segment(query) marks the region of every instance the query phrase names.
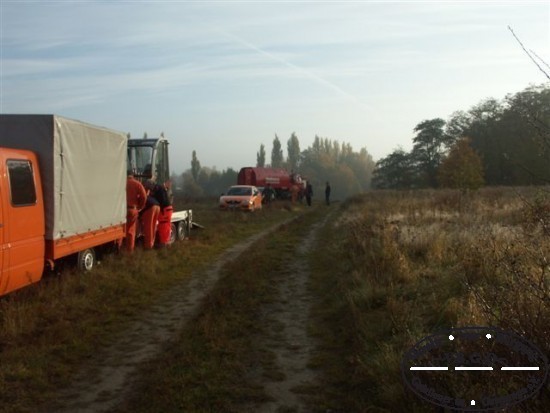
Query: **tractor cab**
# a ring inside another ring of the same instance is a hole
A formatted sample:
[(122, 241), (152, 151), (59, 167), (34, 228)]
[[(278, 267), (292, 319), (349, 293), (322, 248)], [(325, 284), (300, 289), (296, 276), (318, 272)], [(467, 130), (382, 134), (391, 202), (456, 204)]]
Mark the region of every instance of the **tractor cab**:
[(134, 177), (142, 182), (151, 179), (157, 183), (162, 184), (169, 184), (170, 176), (168, 148), (169, 142), (163, 138), (157, 138), (153, 139), (128, 139), (128, 169), (132, 171)]

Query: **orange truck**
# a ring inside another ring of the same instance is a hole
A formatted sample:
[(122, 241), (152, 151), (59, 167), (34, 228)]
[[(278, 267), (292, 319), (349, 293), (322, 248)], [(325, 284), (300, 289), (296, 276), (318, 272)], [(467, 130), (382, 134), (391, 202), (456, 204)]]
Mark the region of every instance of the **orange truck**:
[(96, 249), (120, 245), (125, 235), (126, 203), (127, 138), (125, 133), (119, 132), (54, 115), (0, 115), (0, 296), (40, 280), (46, 264), (53, 268), (55, 261), (65, 257), (74, 256), (77, 260), (77, 266), (82, 269), (91, 269), (96, 262)]

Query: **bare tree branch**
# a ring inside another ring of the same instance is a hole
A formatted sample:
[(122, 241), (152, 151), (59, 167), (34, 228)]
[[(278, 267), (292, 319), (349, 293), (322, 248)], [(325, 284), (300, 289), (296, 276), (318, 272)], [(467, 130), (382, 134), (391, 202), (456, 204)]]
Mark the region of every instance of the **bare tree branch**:
[(538, 56), (536, 52), (535, 52), (531, 49), (528, 51), (535, 56), (539, 61), (543, 63), (543, 65), (550, 69), (550, 65), (543, 59), (539, 56)]
[(546, 77), (550, 80), (550, 76), (539, 64), (533, 57), (530, 53), (524, 46), (523, 44), (520, 40), (516, 35), (513, 30), (509, 25), (508, 28), (516, 40), (520, 45), (524, 51), (532, 61)]

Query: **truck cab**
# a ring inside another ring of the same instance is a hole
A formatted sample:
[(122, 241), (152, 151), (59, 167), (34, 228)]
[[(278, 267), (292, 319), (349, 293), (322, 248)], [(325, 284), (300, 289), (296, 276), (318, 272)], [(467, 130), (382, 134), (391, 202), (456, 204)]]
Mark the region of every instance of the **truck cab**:
[[(131, 171), (135, 178), (143, 182), (150, 179), (159, 184), (163, 184), (167, 187), (171, 200), (173, 197), (171, 186), (169, 160), (169, 141), (163, 137), (151, 139), (128, 139), (128, 170)], [(187, 238), (189, 235), (192, 227), (202, 227), (192, 220), (192, 210), (184, 210), (178, 211), (174, 210), (171, 217), (171, 234), (170, 243)]]
[(42, 188), (37, 159), (34, 153), (24, 150), (0, 148), (0, 296), (30, 284), (39, 281), (43, 273), (45, 258), (45, 224)]
[(160, 184), (167, 184), (170, 180), (169, 157), (168, 148), (169, 142), (163, 138), (157, 138), (153, 139), (128, 139), (128, 169), (131, 170), (135, 178), (143, 182), (150, 179)]

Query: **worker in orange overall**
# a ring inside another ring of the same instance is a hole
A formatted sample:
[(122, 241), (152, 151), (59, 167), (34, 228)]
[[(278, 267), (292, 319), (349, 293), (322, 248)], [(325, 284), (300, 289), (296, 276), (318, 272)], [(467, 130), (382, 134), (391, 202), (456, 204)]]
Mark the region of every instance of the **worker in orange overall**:
[(147, 193), (147, 198), (145, 208), (140, 212), (141, 227), (144, 239), (143, 246), (144, 249), (148, 250), (153, 248), (155, 243), (155, 237), (157, 229), (158, 219), (160, 209), (160, 205), (157, 199), (153, 195), (152, 190), (155, 186), (154, 182), (149, 180), (145, 182), (145, 186)]
[(139, 181), (134, 178), (133, 174), (129, 171), (127, 178), (127, 184), (126, 188), (127, 196), (127, 210), (126, 233), (125, 241), (126, 243), (126, 250), (129, 252), (133, 252), (135, 244), (136, 231), (139, 212), (145, 207), (147, 196), (145, 188)]

